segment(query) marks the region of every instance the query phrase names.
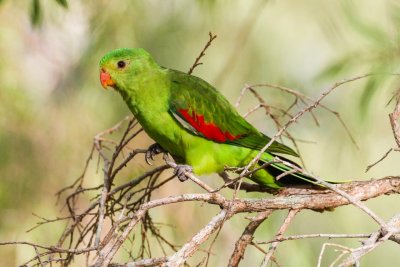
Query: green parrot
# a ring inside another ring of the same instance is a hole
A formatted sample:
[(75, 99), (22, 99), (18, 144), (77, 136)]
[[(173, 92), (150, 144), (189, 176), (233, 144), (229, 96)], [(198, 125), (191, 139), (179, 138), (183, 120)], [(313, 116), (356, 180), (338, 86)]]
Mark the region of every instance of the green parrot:
[[(167, 151), (178, 164), (177, 173), (179, 179), (184, 180), (186, 171), (190, 171), (198, 175), (223, 172), (226, 167), (245, 167), (271, 139), (259, 131), (243, 118), (221, 93), (217, 91), (213, 86), (200, 78), (175, 70), (162, 67), (158, 65), (149, 53), (140, 48), (122, 48), (110, 52), (103, 57), (100, 62), (100, 81), (104, 88), (111, 87), (118, 91), (133, 114), (146, 132), (157, 143), (150, 147), (146, 156), (146, 160), (161, 152)], [(316, 181), (312, 178), (299, 173), (291, 173), (287, 175), (280, 175), (291, 170), (287, 165), (275, 162), (253, 173), (249, 178), (260, 185), (276, 189), (286, 186), (290, 186), (307, 183), (311, 184)], [(266, 163), (273, 161), (277, 154), (285, 154), (293, 156), (299, 156), (292, 149), (278, 142), (273, 142), (266, 152), (262, 154), (260, 160), (252, 169), (257, 168)], [(280, 156), (284, 160), (288, 160)]]

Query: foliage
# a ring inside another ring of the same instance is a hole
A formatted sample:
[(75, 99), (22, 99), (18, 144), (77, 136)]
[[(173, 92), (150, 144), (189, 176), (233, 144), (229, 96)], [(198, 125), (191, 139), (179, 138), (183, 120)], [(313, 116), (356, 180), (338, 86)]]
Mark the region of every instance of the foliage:
[[(42, 20), (43, 13), (41, 4), (41, 0), (32, 0), (31, 3), (31, 12), (30, 16), (31, 22), (34, 26), (38, 26), (41, 24)], [(67, 0), (55, 0), (56, 3), (65, 8), (69, 7), (68, 6)]]
[[(336, 78), (350, 72), (360, 71), (378, 74), (370, 77), (365, 83), (364, 88), (360, 96), (360, 110), (364, 116), (370, 107), (373, 97), (379, 89), (381, 89), (388, 83), (393, 83), (397, 84), (397, 77), (388, 77), (388, 74), (399, 72), (398, 64), (400, 57), (399, 43), (400, 34), (396, 29), (400, 23), (400, 5), (396, 2), (392, 2), (388, 3), (385, 11), (387, 21), (381, 21), (365, 20), (366, 14), (359, 11), (359, 4), (349, 1), (342, 1), (343, 18), (350, 31), (348, 34), (355, 35), (355, 38), (361, 38), (363, 45), (347, 52), (341, 57), (335, 60), (323, 70), (318, 77), (326, 79)], [(354, 39), (350, 38), (350, 42)], [(345, 42), (349, 40), (342, 40)]]

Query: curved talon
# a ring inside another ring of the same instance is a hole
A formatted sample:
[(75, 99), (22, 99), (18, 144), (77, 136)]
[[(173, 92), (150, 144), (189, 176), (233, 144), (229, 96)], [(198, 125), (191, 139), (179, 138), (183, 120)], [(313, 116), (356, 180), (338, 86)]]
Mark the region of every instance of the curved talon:
[(154, 160), (152, 155), (150, 151), (151, 150), (147, 150), (145, 154), (145, 160), (148, 165), (153, 165), (149, 159)]
[(154, 161), (154, 156), (161, 153), (165, 153), (166, 151), (157, 143), (153, 144), (148, 148), (148, 149), (145, 154), (145, 160), (149, 165), (153, 165), (150, 160)]
[(193, 168), (191, 166), (187, 165), (177, 165), (175, 169), (175, 174), (182, 183), (188, 179), (188, 176), (185, 174), (188, 172), (192, 173), (193, 172)]

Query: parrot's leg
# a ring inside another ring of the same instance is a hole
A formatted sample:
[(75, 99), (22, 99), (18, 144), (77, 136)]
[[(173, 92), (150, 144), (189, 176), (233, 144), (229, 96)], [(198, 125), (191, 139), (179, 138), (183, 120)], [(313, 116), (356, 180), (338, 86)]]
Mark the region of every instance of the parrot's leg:
[(146, 152), (145, 157), (146, 162), (150, 165), (152, 165), (152, 162), (151, 164), (150, 160), (154, 161), (154, 156), (159, 154), (162, 153), (166, 153), (166, 149), (165, 151), (158, 143), (155, 143), (151, 145)]
[(187, 165), (180, 165), (178, 164), (175, 169), (175, 174), (181, 182), (187, 181), (188, 177), (188, 176), (185, 174), (189, 172), (191, 173), (193, 172), (193, 168), (191, 166)]

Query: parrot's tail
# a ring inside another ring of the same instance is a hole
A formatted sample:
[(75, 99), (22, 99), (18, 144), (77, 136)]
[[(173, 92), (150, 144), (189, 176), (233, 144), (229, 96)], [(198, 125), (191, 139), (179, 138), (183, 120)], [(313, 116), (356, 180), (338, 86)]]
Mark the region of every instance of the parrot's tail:
[[(277, 183), (285, 187), (293, 187), (305, 185), (312, 185), (318, 187), (325, 187), (322, 185), (320, 185), (316, 179), (300, 172), (296, 172), (293, 168), (282, 163), (273, 163), (266, 166), (265, 169), (269, 174), (275, 177)], [(302, 168), (298, 164), (290, 160), (278, 156), (283, 160), (290, 163), (295, 166)], [(325, 181), (334, 184), (342, 183), (341, 182), (329, 181)]]

